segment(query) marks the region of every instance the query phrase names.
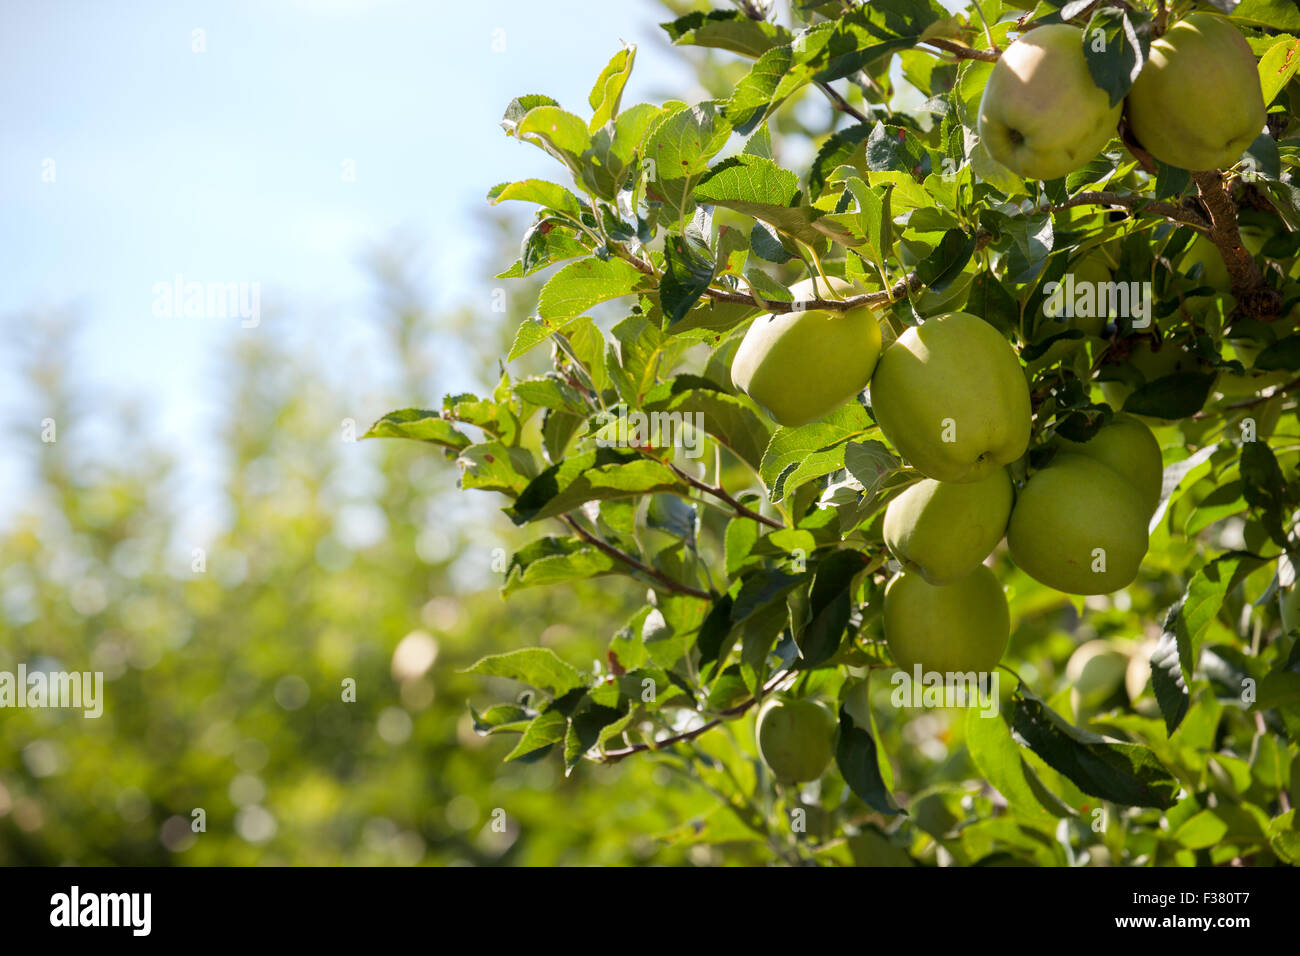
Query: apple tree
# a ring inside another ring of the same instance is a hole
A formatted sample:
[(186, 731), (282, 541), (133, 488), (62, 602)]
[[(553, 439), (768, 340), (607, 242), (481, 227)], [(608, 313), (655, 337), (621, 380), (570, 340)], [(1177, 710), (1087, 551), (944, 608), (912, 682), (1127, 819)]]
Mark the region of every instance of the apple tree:
[[(556, 176), (496, 185), (487, 199), (537, 208), (503, 280), (546, 274), (531, 317), (520, 325), (491, 395), (448, 395), (439, 408), (392, 411), (368, 433), (435, 445), (460, 471), (462, 488), (503, 496), (505, 519), (537, 531), (503, 571), (502, 593), (599, 577), (640, 603), (594, 667), (550, 646), (529, 646), (481, 660), (471, 671), (521, 692), (472, 707), (478, 732), (507, 740), (505, 760), (562, 760), (565, 770), (653, 759), (716, 796), (717, 811), (673, 837), (708, 844), (760, 841), (788, 863), (1269, 864), (1300, 861), (1300, 601), (1295, 583), (1300, 447), (1300, 187), (1300, 9), (1277, 0), (1243, 0), (1228, 12), (1209, 3), (975, 0), (957, 15), (932, 0), (794, 3), (787, 23), (763, 0), (738, 0), (734, 7), (693, 12), (661, 25), (673, 43), (742, 64), (729, 95), (700, 102), (623, 103), (636, 47), (618, 49), (577, 111), (537, 93), (513, 99), (500, 122), (506, 135), (550, 154)], [(929, 675), (994, 677), (977, 704)], [(821, 107), (830, 132), (805, 139), (787, 119)]]

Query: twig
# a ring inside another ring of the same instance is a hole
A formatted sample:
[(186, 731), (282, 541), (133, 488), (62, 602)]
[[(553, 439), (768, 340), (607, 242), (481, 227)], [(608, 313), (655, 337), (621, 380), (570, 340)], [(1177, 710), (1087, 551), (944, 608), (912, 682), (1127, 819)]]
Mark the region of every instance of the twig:
[[(717, 301), (757, 307), (772, 313), (784, 313), (811, 309), (842, 312), (849, 311), (864, 306), (878, 306), (890, 304), (906, 295), (908, 291), (921, 288), (923, 284), (915, 272), (896, 282), (890, 289), (848, 297), (843, 299), (804, 299), (796, 303), (792, 302), (761, 300), (751, 293), (739, 292), (711, 287), (705, 289), (703, 295)], [(618, 243), (611, 243), (610, 250), (649, 277), (656, 275), (652, 267)]]
[(912, 273), (894, 284), (890, 289), (853, 296), (838, 300), (816, 299), (806, 299), (798, 302), (768, 301), (759, 302), (750, 294), (710, 288), (705, 291), (705, 295), (717, 301), (756, 306), (777, 314), (814, 309), (845, 312), (864, 306), (879, 306), (891, 303), (905, 296), (908, 291), (919, 289), (923, 284), (916, 273)]
[(778, 671), (764, 686), (762, 695), (751, 698), (737, 706), (719, 712), (718, 716), (706, 722), (699, 727), (650, 743), (637, 743), (621, 750), (604, 752), (597, 762), (604, 763), (616, 762), (636, 753), (661, 749), (679, 743), (692, 740), (724, 722), (727, 718), (741, 715), (755, 705), (790, 673), (786, 670)]
[(720, 486), (714, 486), (698, 479), (669, 462), (668, 467), (679, 477), (693, 487), (722, 501), (732, 508), (737, 516), (750, 518), (769, 527), (776, 529), (784, 529), (784, 525), (743, 505)]
[(608, 555), (626, 564), (645, 575), (659, 582), (666, 590), (691, 596), (704, 600), (713, 600), (713, 596), (707, 592), (679, 581), (661, 571), (645, 564), (633, 556), (610, 544), (597, 536), (590, 533), (568, 515), (563, 515), (562, 520), (583, 539)]
[(1086, 191), (1077, 194), (1064, 202), (1042, 207), (1038, 211), (1048, 211), (1055, 212), (1082, 205), (1104, 205), (1128, 208), (1138, 214), (1148, 214), (1155, 215), (1186, 224), (1202, 230), (1210, 230), (1210, 224), (1206, 219), (1193, 209), (1135, 195), (1124, 195), (1110, 192)]
[(851, 116), (860, 123), (870, 123), (870, 118), (852, 105), (837, 91), (829, 83), (820, 81), (815, 84), (830, 100), (837, 110)]
[(994, 62), (1000, 58), (1000, 50), (982, 50), (969, 47), (943, 39), (935, 38), (922, 41), (926, 44), (953, 55), (960, 59), (969, 59)]
[(1192, 420), (1200, 420), (1230, 412), (1257, 406), (1273, 399), (1300, 389), (1300, 379), (1296, 379), (1286, 384), (1275, 388), (1266, 393), (1253, 398), (1206, 411), (1202, 410), (1191, 416)]

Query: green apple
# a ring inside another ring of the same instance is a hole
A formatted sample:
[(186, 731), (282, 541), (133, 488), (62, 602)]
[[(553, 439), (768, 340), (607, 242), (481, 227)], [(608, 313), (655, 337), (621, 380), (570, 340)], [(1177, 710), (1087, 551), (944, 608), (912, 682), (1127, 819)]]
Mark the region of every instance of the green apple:
[(1134, 416), (1120, 413), (1111, 422), (1101, 428), (1089, 439), (1083, 442), (1076, 442), (1058, 435), (1055, 441), (1063, 452), (1079, 454), (1092, 458), (1109, 467), (1130, 483), (1140, 495), (1148, 517), (1153, 514), (1159, 502), (1163, 481), (1163, 464), (1160, 446), (1151, 430)]
[(1079, 168), (1094, 158), (1114, 135), (1123, 104), (1109, 105), (1109, 95), (1097, 86), (1085, 61), (1083, 31), (1073, 26), (1060, 24), (1037, 27), (1021, 36), (1006, 48), (991, 70), (978, 111), (978, 133), (993, 159), (1027, 179), (1052, 180)]
[[(731, 372), (734, 385), (746, 393), (781, 425), (798, 426), (818, 419), (858, 395), (868, 384), (881, 353), (881, 332), (872, 307), (865, 306), (846, 312), (811, 309), (758, 316), (749, 328), (734, 357)], [(811, 279), (795, 283), (790, 289), (796, 302), (819, 298), (840, 298), (855, 291), (850, 283), (832, 276), (829, 290), (819, 279), (815, 292)]]
[(1194, 171), (1232, 167), (1264, 127), (1266, 115), (1256, 59), (1244, 38), (1226, 17), (1197, 12), (1174, 24), (1162, 37), (1151, 44), (1148, 61), (1133, 84), (1126, 101), (1130, 129), (1144, 148), (1156, 159), (1173, 166)]
[(996, 329), (982, 319), (966, 313), (952, 313), (908, 329), (883, 353), (870, 387), (873, 415), (885, 435), (908, 461), (925, 476), (950, 483), (979, 481), (1024, 454), (1029, 441), (1031, 412), (1028, 387), (1016, 352)]
[(1007, 646), (1010, 632), (1009, 610), (1004, 592), (996, 577), (988, 567), (979, 564), (973, 572), (947, 585), (933, 586), (918, 574), (903, 572), (893, 578), (886, 587), (883, 608), (885, 637), (897, 665), (910, 674), (919, 663), (923, 673), (989, 673), (997, 666)]
[(1013, 487), (1005, 468), (999, 468), (985, 478), (977, 482), (955, 483), (926, 479), (910, 487), (888, 504), (883, 524), (883, 538), (892, 553), (908, 570), (918, 573), (932, 585), (948, 584), (971, 573), (988, 555), (1004, 535), (1013, 503)]
[(819, 778), (830, 762), (835, 722), (831, 714), (815, 701), (775, 697), (767, 700), (760, 709), (756, 726), (756, 738), (760, 754), (764, 762), (778, 779), (790, 783), (801, 783)]
[(1050, 587), (1072, 594), (1107, 594), (1129, 585), (1135, 578), (1148, 546), (1147, 525), (1150, 515), (1138, 490), (1111, 468), (1088, 456), (1058, 452), (1048, 465), (1032, 475), (1016, 501), (1007, 532), (1007, 542), (1013, 560), (1032, 578)]

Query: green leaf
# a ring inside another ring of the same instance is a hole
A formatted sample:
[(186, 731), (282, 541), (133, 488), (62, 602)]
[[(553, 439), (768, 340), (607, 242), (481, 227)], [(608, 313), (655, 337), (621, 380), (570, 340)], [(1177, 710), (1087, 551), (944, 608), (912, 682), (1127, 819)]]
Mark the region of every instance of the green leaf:
[(960, 275), (973, 255), (976, 247), (975, 236), (967, 234), (960, 229), (949, 229), (929, 256), (919, 263), (916, 268), (917, 276), (925, 287), (936, 292), (942, 292)]
[(1178, 656), (1185, 684), (1189, 684), (1195, 673), (1201, 646), (1231, 587), (1264, 562), (1262, 558), (1249, 552), (1235, 551), (1224, 554), (1203, 566), (1190, 580), (1179, 611), (1176, 626)]
[(549, 536), (529, 543), (514, 554), (508, 567), (502, 593), (508, 595), (524, 588), (591, 578), (616, 572), (618, 567), (612, 558), (578, 537), (553, 537)]
[(875, 171), (897, 171), (909, 174), (919, 182), (932, 172), (930, 156), (920, 136), (916, 131), (897, 126), (890, 126), (877, 122), (866, 142), (865, 159), (868, 169)]
[(1014, 812), (1031, 818), (1066, 817), (1071, 812), (1057, 799), (1054, 804), (1040, 782), (1031, 785), (1030, 779), (1036, 776), (1032, 768), (1027, 765), (1004, 720), (997, 715), (989, 716), (976, 707), (969, 707), (966, 721), (966, 743), (975, 766), (990, 784), (1003, 795)]
[(1257, 27), (1266, 27), (1280, 30), (1293, 31), (1300, 30), (1300, 8), (1291, 0), (1243, 0), (1231, 11), (1230, 18)]
[(874, 128), (871, 124), (861, 123), (834, 132), (820, 147), (809, 171), (809, 189), (815, 195), (819, 195), (824, 189), (830, 179), (831, 175), (838, 167), (848, 164), (855, 151), (868, 137)]
[(822, 421), (792, 428), (782, 427), (774, 433), (763, 456), (760, 468), (760, 477), (769, 490), (772, 502), (778, 501), (801, 484), (844, 467), (845, 443), (874, 431), (875, 427), (863, 407), (857, 402), (850, 402), (831, 413)]
[(870, 4), (855, 8), (829, 23), (818, 23), (797, 36), (791, 43), (773, 47), (762, 54), (747, 75), (738, 83), (726, 109), (728, 118), (736, 125), (752, 128), (788, 97), (810, 82), (830, 82), (853, 74), (893, 52), (906, 49), (920, 41), (929, 27), (949, 16), (942, 6), (931, 0), (875, 0)]
[(564, 759), (566, 775), (570, 773), (585, 754), (595, 747), (604, 728), (623, 718), (625, 712), (617, 708), (597, 703), (588, 697), (576, 707), (570, 716), (564, 743)]
[(541, 291), (538, 301), (538, 314), (542, 319), (554, 322), (567, 320), (577, 316), (596, 304), (633, 293), (648, 286), (649, 279), (630, 264), (620, 259), (603, 260), (593, 257), (566, 266), (548, 281)]
[(750, 234), (750, 245), (756, 255), (763, 260), (780, 264), (787, 262), (793, 257), (792, 251), (777, 231), (765, 222), (760, 220), (755, 222)]
[(539, 106), (559, 106), (558, 102), (548, 96), (537, 94), (530, 94), (516, 98), (508, 105), (500, 125), (509, 135), (514, 135), (519, 123), (527, 114), (532, 109)]
[(736, 576), (752, 553), (761, 533), (758, 523), (746, 517), (736, 517), (729, 522), (724, 535), (725, 569), (728, 576)]
[(855, 794), (874, 810), (887, 816), (906, 815), (895, 803), (881, 775), (877, 755), (876, 743), (869, 728), (857, 725), (847, 708), (842, 705), (839, 711), (839, 735), (836, 746), (836, 763), (846, 783)]
[(663, 531), (685, 541), (688, 547), (694, 548), (698, 523), (698, 512), (695, 506), (674, 495), (660, 494), (651, 497), (646, 512), (646, 523), (649, 528)]
[(588, 501), (637, 496), (652, 492), (671, 492), (683, 488), (673, 474), (663, 463), (642, 456), (636, 452), (603, 447), (594, 451), (565, 459), (543, 471), (524, 488), (506, 514), (518, 525), (564, 514)]
[(668, 226), (690, 217), (694, 209), (693, 193), (696, 185), (708, 170), (708, 162), (725, 144), (731, 133), (731, 126), (712, 102), (707, 102), (683, 108), (657, 121), (647, 133), (645, 157), (648, 164), (647, 189), (649, 197), (667, 207), (671, 214)]
[(1281, 160), (1277, 143), (1268, 131), (1260, 133), (1245, 150), (1243, 154), (1244, 175), (1249, 175), (1252, 181), (1275, 181), (1281, 179)]
[(503, 759), (508, 762), (525, 758), (547, 749), (554, 744), (564, 739), (568, 725), (568, 718), (558, 710), (549, 710), (540, 714), (530, 723), (514, 749)]
[(1086, 793), (1121, 805), (1166, 808), (1172, 805), (1181, 786), (1148, 749), (1136, 744), (1108, 742), (1099, 736), (1070, 726), (1040, 700), (1022, 689), (1014, 700), (1012, 727), (1037, 755)]
[(744, 212), (746, 207), (788, 206), (796, 203), (800, 194), (797, 175), (760, 156), (742, 154), (727, 159), (710, 169), (695, 191), (695, 198), (699, 201), (728, 206)]
[(621, 96), (632, 70), (636, 51), (636, 44), (629, 44), (613, 56), (601, 73), (591, 91), (588, 101), (594, 112), (588, 128), (592, 134), (618, 115)]
[(974, 314), (979, 315), (1004, 334), (1017, 331), (1020, 323), (1020, 307), (1017, 301), (991, 272), (981, 271), (973, 277), (967, 302), (966, 309)]
[(461, 471), (461, 484), (463, 488), (496, 491), (515, 498), (527, 485), (535, 473), (535, 464), (530, 453), (526, 449), (508, 447), (499, 442), (487, 442), (469, 446), (459, 453), (456, 462)]
[(378, 420), (362, 435), (362, 439), (375, 438), (404, 438), (428, 442), (454, 450), (462, 450), (472, 443), (467, 436), (455, 429), (452, 423), (442, 418), (439, 412), (413, 408), (390, 412)]
[(751, 155), (770, 160), (774, 160), (774, 155), (769, 126), (765, 123), (759, 126), (747, 139), (742, 153), (746, 155)]
[(1180, 372), (1147, 382), (1135, 389), (1124, 402), (1122, 411), (1136, 414), (1168, 419), (1187, 418), (1201, 410), (1217, 377), (1215, 373)]
[(770, 673), (770, 656), (774, 645), (788, 624), (790, 616), (789, 608), (784, 600), (773, 600), (766, 603), (753, 613), (747, 616), (740, 626), (741, 633), (740, 674), (752, 696), (758, 696)]
[(694, 197), (697, 202), (723, 206), (769, 223), (777, 229), (813, 245), (821, 244), (827, 236), (854, 245), (852, 234), (832, 220), (822, 222), (825, 213), (810, 206), (800, 205), (801, 194), (795, 174), (762, 157), (742, 154), (725, 160), (713, 167), (695, 189)]
[(578, 117), (553, 105), (542, 105), (531, 109), (519, 122), (514, 131), (516, 137), (539, 146), (570, 168), (575, 175), (580, 175), (584, 164), (583, 156), (591, 147), (591, 140), (585, 123)]
[(1203, 849), (1215, 845), (1224, 837), (1228, 830), (1228, 825), (1210, 810), (1203, 810), (1183, 822), (1173, 833), (1173, 838), (1176, 842), (1189, 849)]
[(516, 182), (500, 184), (489, 191), (487, 198), (493, 205), (509, 200), (533, 202), (564, 213), (578, 220), (582, 212), (582, 204), (570, 191), (559, 185), (541, 179), (528, 179)]
[(587, 407), (577, 389), (568, 383), (563, 376), (554, 371), (544, 376), (520, 380), (513, 385), (514, 394), (522, 401), (545, 408), (565, 410), (578, 413), (587, 411)]
[(1286, 482), (1273, 452), (1265, 442), (1259, 441), (1243, 442), (1240, 463), (1240, 471), (1243, 484), (1243, 496), (1252, 509), (1256, 510), (1273, 540), (1284, 549), (1289, 547), (1284, 522), (1286, 503)]
[(802, 669), (812, 669), (822, 665), (836, 654), (849, 621), (852, 605), (851, 584), (854, 578), (869, 562), (862, 552), (854, 550), (836, 550), (818, 563), (809, 597), (809, 622), (796, 638)]
[(1152, 29), (1151, 17), (1135, 9), (1122, 10), (1116, 7), (1103, 5), (1094, 11), (1088, 25), (1083, 31), (1082, 48), (1091, 76), (1098, 87), (1108, 93), (1110, 106), (1114, 107), (1123, 100), (1148, 58)]
[(1150, 656), (1151, 682), (1156, 699), (1166, 726), (1166, 733), (1171, 736), (1181, 723), (1187, 712), (1189, 704), (1189, 693), (1180, 658), (1180, 646), (1177, 630), (1171, 631), (1168, 621), (1160, 639)]
[(501, 654), (490, 655), (481, 659), (462, 673), (509, 678), (539, 689), (557, 698), (583, 685), (583, 675), (548, 648), (528, 647)]
[(1295, 371), (1300, 369), (1300, 334), (1293, 333), (1282, 338), (1260, 351), (1253, 365), (1254, 369), (1263, 371), (1268, 370), (1284, 370)]
[(490, 707), (481, 714), (471, 704), (470, 708), (474, 725), (474, 731), (481, 736), (488, 736), (500, 733), (523, 732), (532, 721), (528, 710), (521, 706), (510, 704), (498, 704)]
[(893, 224), (891, 210), (891, 199), (893, 184), (885, 183), (875, 187), (868, 187), (860, 178), (852, 177), (845, 184), (859, 206), (856, 215), (857, 224), (879, 266), (883, 266), (889, 255), (893, 241)]
[(644, 407), (647, 412), (670, 412), (692, 417), (699, 415), (705, 433), (713, 437), (753, 468), (759, 467), (771, 433), (769, 427), (739, 398), (721, 390), (711, 382), (698, 376), (682, 375), (658, 385), (646, 393)]
[(700, 655), (699, 665), (701, 672), (710, 664), (720, 660), (730, 650), (727, 640), (733, 629), (731, 617), (735, 598), (730, 594), (726, 594), (717, 599), (707, 614), (697, 634), (696, 647)]
[(791, 34), (779, 25), (765, 21), (752, 19), (738, 10), (715, 10), (710, 12), (697, 11), (660, 25), (675, 45), (691, 45), (725, 50), (749, 57), (757, 57), (772, 47), (790, 42)]
[(585, 238), (577, 229), (564, 224), (563, 220), (547, 217), (535, 223), (526, 231), (522, 246), (521, 257), (511, 269), (496, 278), (523, 278), (557, 262), (591, 254), (591, 250), (586, 243)]
[(1300, 39), (1289, 37), (1279, 41), (1271, 46), (1259, 61), (1258, 68), (1265, 105), (1270, 105), (1277, 96), (1287, 85), (1300, 67)]
[(670, 326), (680, 321), (694, 307), (713, 280), (716, 264), (710, 256), (708, 248), (680, 233), (669, 233), (665, 240), (665, 265), (659, 288), (660, 301)]

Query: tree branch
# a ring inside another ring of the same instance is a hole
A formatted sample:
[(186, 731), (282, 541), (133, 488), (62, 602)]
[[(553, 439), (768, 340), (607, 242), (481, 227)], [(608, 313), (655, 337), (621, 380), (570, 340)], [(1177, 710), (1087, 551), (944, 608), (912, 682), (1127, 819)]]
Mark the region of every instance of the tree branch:
[[(717, 301), (756, 307), (772, 313), (780, 314), (809, 309), (843, 312), (864, 306), (879, 306), (889, 304), (906, 295), (908, 291), (921, 288), (923, 283), (914, 271), (888, 289), (839, 299), (808, 299), (797, 302), (767, 301), (752, 293), (732, 291), (708, 287), (702, 295)], [(633, 254), (620, 244), (611, 243), (610, 250), (646, 275), (657, 278), (657, 274), (651, 265)]]
[(838, 111), (848, 114), (860, 123), (870, 123), (870, 118), (852, 105), (837, 91), (826, 82), (819, 82), (815, 84), (828, 98)]
[(719, 716), (707, 721), (699, 727), (650, 743), (637, 743), (621, 750), (604, 752), (597, 762), (604, 763), (614, 763), (636, 753), (660, 749), (693, 739), (724, 722), (727, 718), (741, 715), (756, 704), (784, 679), (788, 676), (789, 672), (783, 669), (773, 676), (763, 687), (763, 694), (751, 698), (739, 705), (719, 712)]
[(791, 302), (762, 300), (751, 294), (708, 288), (704, 294), (717, 301), (756, 306), (772, 313), (780, 314), (811, 309), (842, 312), (869, 305), (874, 306), (886, 305), (904, 296), (910, 290), (920, 289), (923, 284), (915, 272), (894, 284), (890, 289), (857, 295), (838, 300), (816, 299), (801, 300), (797, 303)]
[(1194, 209), (1135, 195), (1125, 195), (1109, 192), (1088, 191), (1079, 193), (1062, 203), (1041, 207), (1039, 211), (1048, 211), (1055, 212), (1082, 205), (1101, 205), (1128, 208), (1136, 214), (1146, 214), (1159, 216), (1189, 225), (1202, 230), (1209, 230), (1211, 224)]
[(745, 506), (719, 486), (710, 485), (696, 478), (670, 462), (666, 462), (667, 466), (678, 476), (691, 486), (720, 500), (732, 508), (737, 516), (749, 518), (774, 529), (783, 529), (784, 525), (777, 521), (752, 510)]
[(1000, 57), (1000, 51), (994, 50), (982, 50), (969, 47), (948, 40), (935, 38), (923, 41), (924, 43), (937, 49), (951, 54), (960, 59), (970, 59), (991, 62), (997, 61)]
[(1269, 322), (1279, 316), (1281, 303), (1281, 295), (1266, 285), (1262, 274), (1249, 251), (1244, 248), (1238, 225), (1236, 206), (1225, 187), (1223, 174), (1216, 170), (1194, 172), (1192, 176), (1209, 217), (1210, 224), (1207, 234), (1217, 247), (1229, 274), (1232, 292), (1243, 312), (1251, 317)]
[(602, 552), (624, 563), (645, 575), (657, 581), (668, 591), (687, 595), (709, 601), (713, 600), (713, 595), (677, 580), (661, 571), (645, 564), (638, 559), (592, 534), (566, 514), (560, 517), (579, 536)]
[(1273, 399), (1293, 392), (1300, 388), (1300, 379), (1295, 379), (1288, 383), (1273, 388), (1266, 393), (1247, 400), (1209, 410), (1203, 410), (1193, 415), (1191, 420), (1200, 420), (1226, 413), (1257, 406)]

